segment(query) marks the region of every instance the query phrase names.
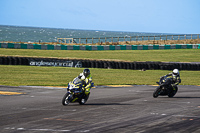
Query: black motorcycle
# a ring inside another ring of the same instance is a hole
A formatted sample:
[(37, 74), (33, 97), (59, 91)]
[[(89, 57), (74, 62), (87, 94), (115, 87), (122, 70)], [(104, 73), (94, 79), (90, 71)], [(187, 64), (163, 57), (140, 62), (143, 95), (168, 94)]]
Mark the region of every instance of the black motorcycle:
[[(70, 102), (72, 103), (77, 102), (81, 105), (85, 104), (87, 102), (89, 95), (87, 96), (85, 95), (85, 91), (82, 89), (83, 85), (82, 86), (82, 82), (78, 77), (76, 78), (71, 82), (69, 83), (67, 88), (67, 92), (64, 96), (62, 100), (62, 104), (65, 106), (69, 104)], [(92, 84), (92, 88), (94, 86), (93, 82)]]
[(168, 77), (164, 76), (160, 78), (159, 82), (155, 82), (160, 86), (157, 87), (153, 94), (153, 97), (156, 98), (160, 95), (161, 96), (169, 95), (168, 96), (168, 97), (172, 97), (177, 93), (178, 89), (177, 85), (176, 87), (175, 85), (174, 89), (171, 85), (172, 83), (172, 79), (170, 78), (166, 78)]

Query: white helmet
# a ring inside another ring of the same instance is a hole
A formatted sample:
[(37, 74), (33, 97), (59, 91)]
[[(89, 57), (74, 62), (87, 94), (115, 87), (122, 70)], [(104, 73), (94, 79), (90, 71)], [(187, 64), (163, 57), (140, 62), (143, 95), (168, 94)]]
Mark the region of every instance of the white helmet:
[(179, 70), (178, 69), (174, 69), (173, 71), (173, 75), (176, 76), (179, 74)]

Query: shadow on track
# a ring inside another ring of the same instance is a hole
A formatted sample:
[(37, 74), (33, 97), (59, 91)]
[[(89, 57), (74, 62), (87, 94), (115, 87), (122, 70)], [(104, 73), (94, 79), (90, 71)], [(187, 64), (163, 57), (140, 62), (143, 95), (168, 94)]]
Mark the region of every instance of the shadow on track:
[(161, 96), (157, 98), (161, 98), (166, 99), (164, 98), (169, 99), (200, 99), (200, 97), (185, 97), (187, 96), (183, 97), (179, 97), (181, 96), (175, 97), (177, 96), (173, 97), (169, 98), (170, 97), (165, 96), (167, 97), (163, 96), (164, 97)]
[(132, 104), (127, 104), (113, 103), (88, 103), (84, 104), (84, 106), (91, 105), (98, 106), (111, 105), (134, 105)]
[(199, 98), (200, 100), (200, 97), (174, 97), (172, 98), (183, 99), (198, 99)]

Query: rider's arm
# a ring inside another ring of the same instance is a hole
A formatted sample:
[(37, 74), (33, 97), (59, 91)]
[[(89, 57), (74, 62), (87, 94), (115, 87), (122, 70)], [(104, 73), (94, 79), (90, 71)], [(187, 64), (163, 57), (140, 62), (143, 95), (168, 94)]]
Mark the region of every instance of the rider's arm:
[(180, 76), (177, 76), (177, 79), (175, 83), (173, 84), (178, 85), (180, 82)]
[(170, 73), (164, 76), (167, 76), (165, 77), (172, 76), (172, 73)]
[(89, 75), (88, 80), (86, 87), (86, 88), (91, 87), (92, 79), (91, 75)]

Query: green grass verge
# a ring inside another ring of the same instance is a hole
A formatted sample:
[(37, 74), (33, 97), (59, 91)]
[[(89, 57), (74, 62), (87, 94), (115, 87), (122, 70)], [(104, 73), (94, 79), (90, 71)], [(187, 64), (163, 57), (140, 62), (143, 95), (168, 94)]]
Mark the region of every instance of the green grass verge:
[(23, 49), (8, 49), (0, 48), (0, 56), (17, 56), (15, 55), (22, 56), (27, 56), (48, 57), (69, 58), (95, 59), (118, 60), (125, 61), (153, 61), (174, 62), (199, 62), (200, 56), (200, 49), (182, 49), (162, 50), (124, 50), (104, 51), (86, 51), (80, 50), (76, 51), (70, 50), (43, 50)]
[[(59, 67), (46, 67), (28, 66), (24, 66), (4, 65), (0, 65), (0, 85), (19, 86), (27, 85), (34, 86), (67, 86), (68, 82), (70, 81), (80, 73), (83, 71), (83, 68), (79, 68)], [(113, 69), (101, 69), (91, 68), (91, 71), (93, 79), (95, 85), (120, 85), (118, 84), (125, 85), (154, 85), (156, 81), (158, 81), (160, 76), (162, 76), (172, 71), (157, 70), (153, 70), (141, 71), (135, 70)], [(182, 81), (181, 85), (200, 85), (200, 79), (199, 74), (200, 76), (200, 71), (180, 71)]]
[[(55, 50), (44, 50), (22, 49), (8, 49), (0, 48), (0, 56), (24, 56), (45, 57), (68, 58), (96, 59), (116, 60), (129, 61), (152, 61), (175, 62), (199, 62), (200, 56), (200, 49), (185, 49), (163, 50), (127, 50), (105, 51), (87, 51)], [(21, 85), (46, 86), (67, 86), (68, 82), (78, 75), (84, 68), (76, 68), (54, 67), (46, 67), (24, 66), (18, 66), (0, 65), (0, 85), (20, 86)], [(119, 85), (117, 84), (126, 85), (153, 85), (157, 80), (158, 82), (159, 77), (168, 73), (172, 71), (151, 70), (143, 71), (134, 70), (112, 69), (97, 69), (91, 68), (93, 79), (96, 85)], [(200, 71), (181, 71), (182, 85), (200, 85), (199, 80), (200, 82)]]

